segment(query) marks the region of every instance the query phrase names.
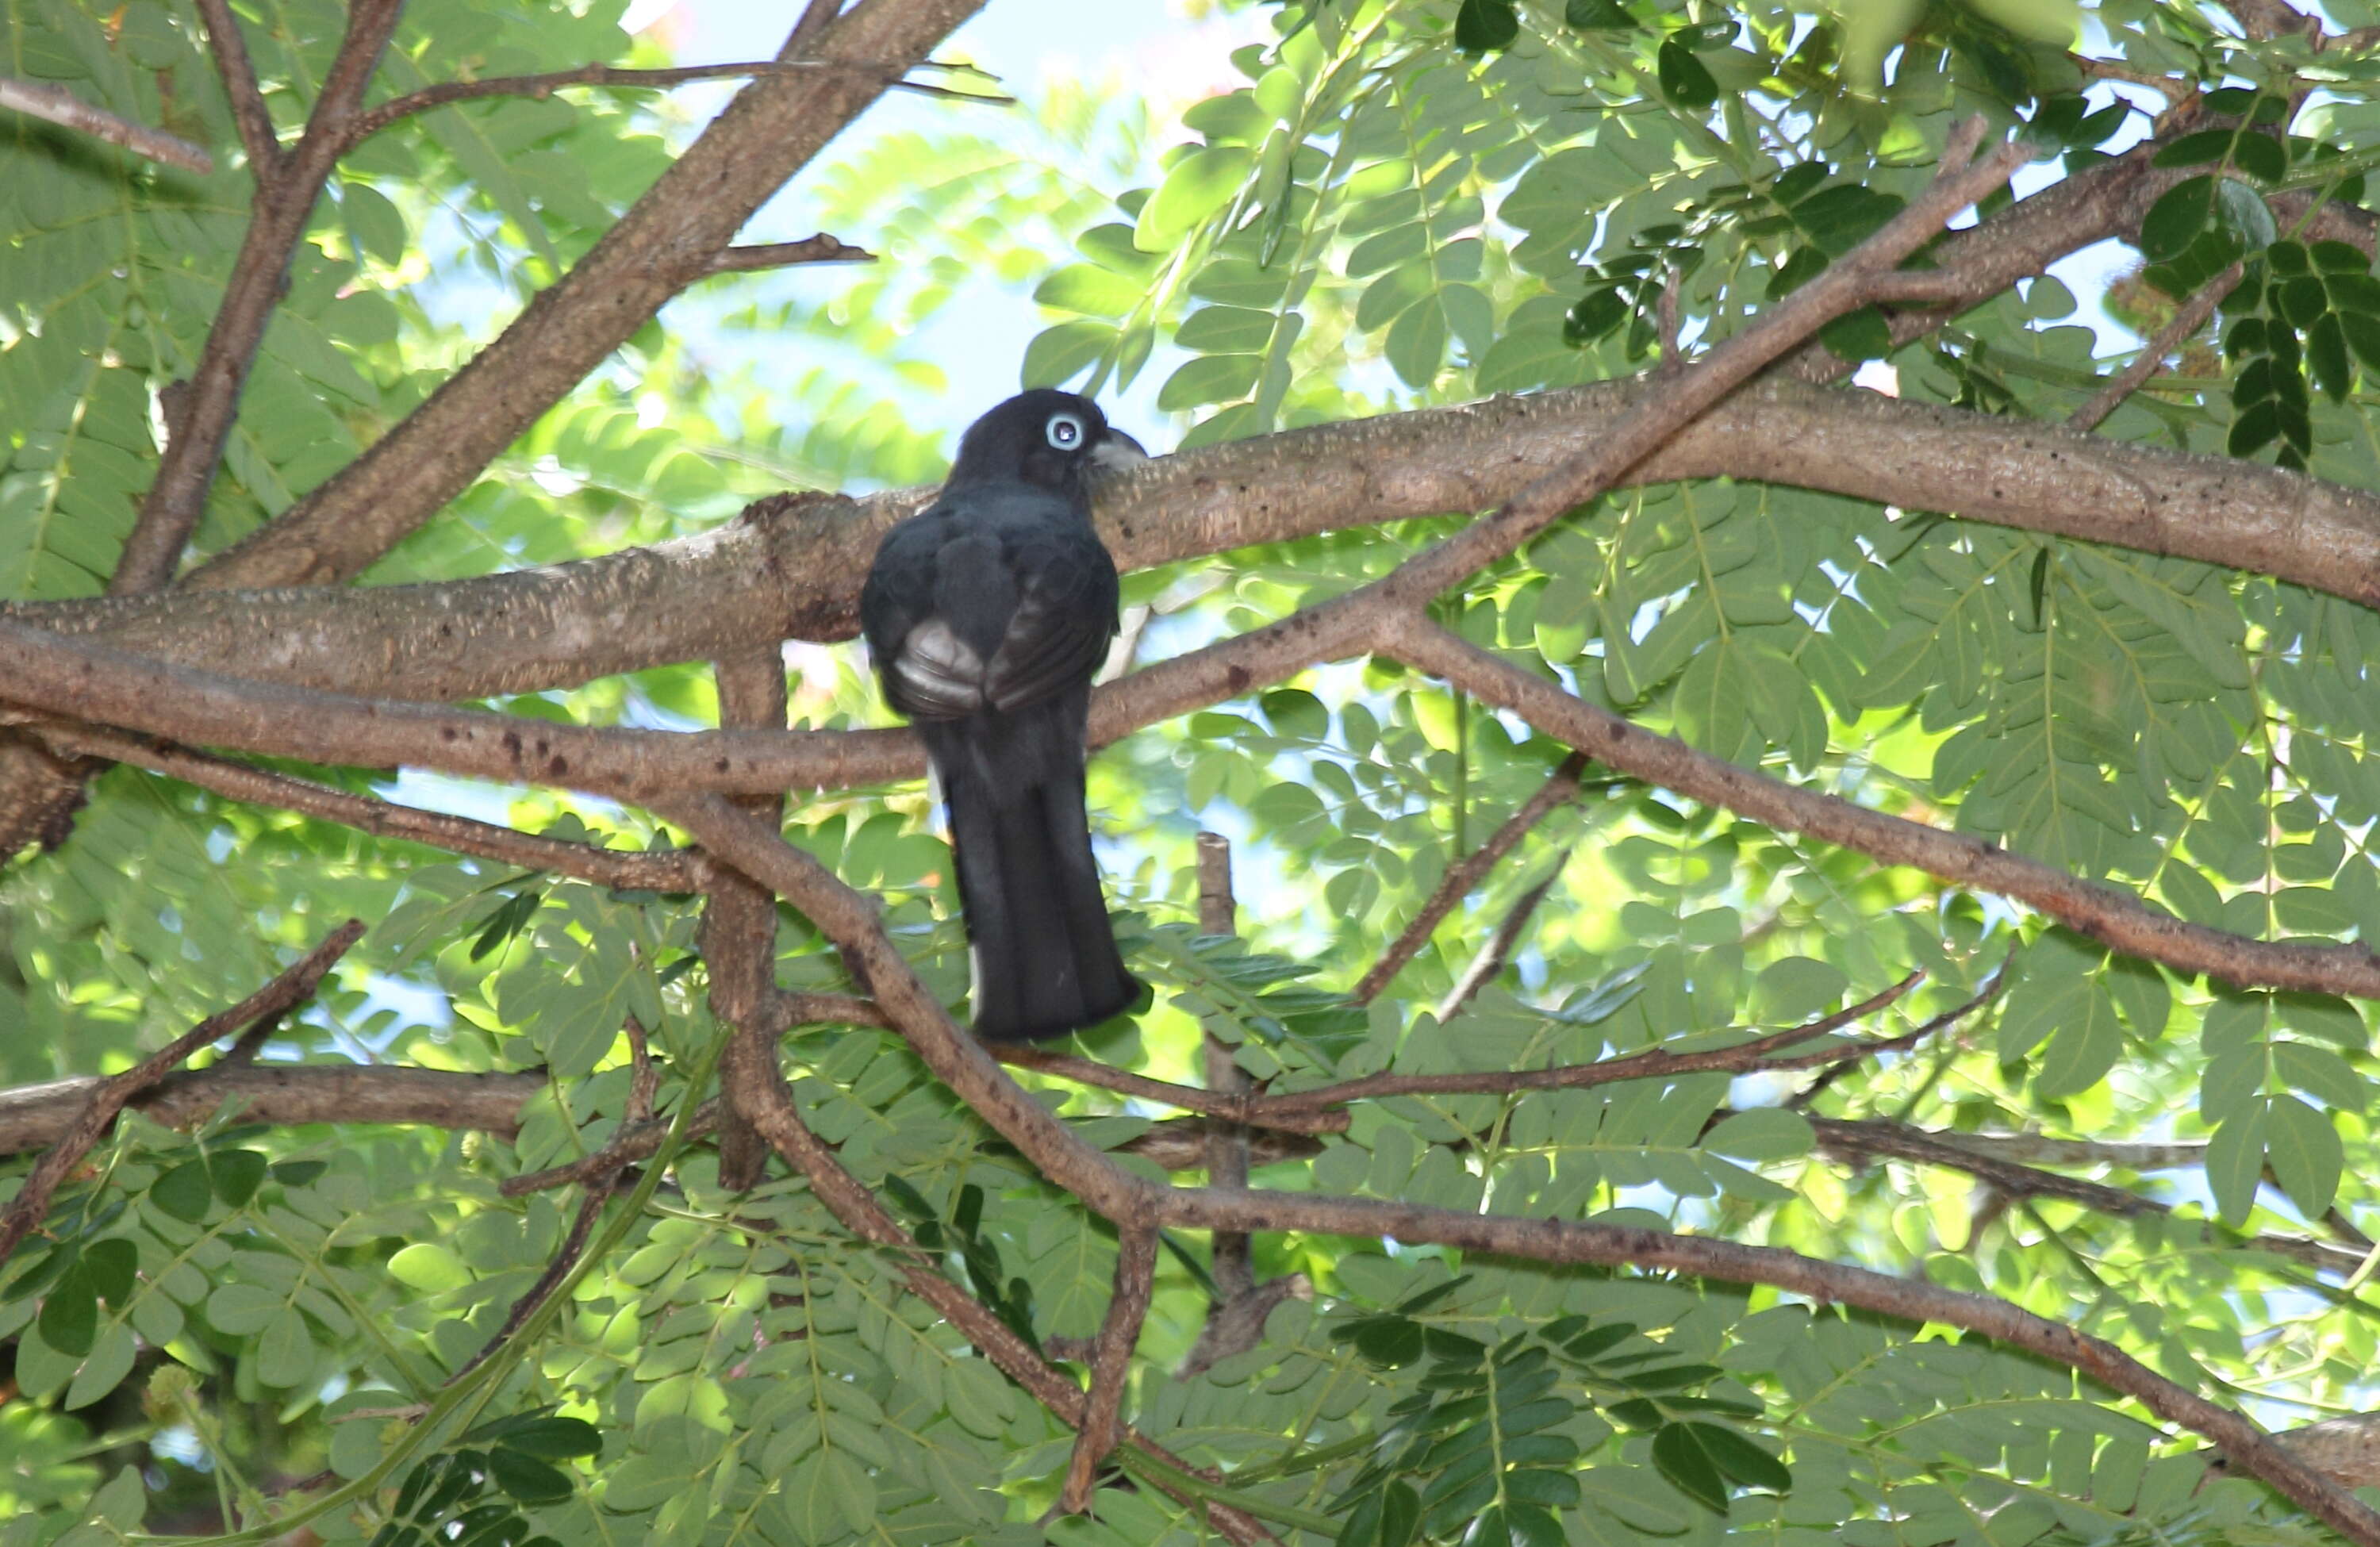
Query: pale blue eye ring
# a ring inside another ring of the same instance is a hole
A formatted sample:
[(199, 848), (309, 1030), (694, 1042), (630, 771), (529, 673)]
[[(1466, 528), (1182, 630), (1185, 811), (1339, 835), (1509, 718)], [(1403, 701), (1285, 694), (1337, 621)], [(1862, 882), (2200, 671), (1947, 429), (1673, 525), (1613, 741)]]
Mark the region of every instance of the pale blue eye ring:
[(1060, 450), (1071, 452), (1081, 448), (1085, 440), (1086, 427), (1083, 420), (1074, 414), (1062, 412), (1054, 415), (1048, 420), (1045, 432), (1050, 445)]

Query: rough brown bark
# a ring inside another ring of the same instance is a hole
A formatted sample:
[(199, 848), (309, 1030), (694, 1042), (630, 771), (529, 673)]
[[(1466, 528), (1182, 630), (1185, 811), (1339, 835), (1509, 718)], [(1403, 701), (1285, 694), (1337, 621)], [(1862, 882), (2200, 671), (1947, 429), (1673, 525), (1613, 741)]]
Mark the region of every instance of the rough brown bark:
[[(429, 701), (572, 686), (604, 675), (727, 653), (759, 638), (840, 640), (854, 634), (858, 583), (884, 530), (931, 497), (918, 488), (855, 499), (821, 493), (773, 496), (712, 533), (572, 564), (430, 585), (200, 593), (0, 606), (0, 615), (181, 663), (267, 680)], [(1844, 391), (1767, 383), (1728, 399), (1622, 478), (1629, 485), (1724, 475), (1925, 509), (1925, 491), (1957, 491), (1955, 514), (1966, 519), (2206, 562), (2285, 579), (2367, 605), (2380, 605), (2380, 495), (2263, 465), (2116, 442), (2052, 425)], [(1128, 569), (1373, 522), (1491, 507), (1612, 429), (1663, 384), (1645, 378), (1318, 427), (1179, 454), (1093, 485), (1102, 534)]]

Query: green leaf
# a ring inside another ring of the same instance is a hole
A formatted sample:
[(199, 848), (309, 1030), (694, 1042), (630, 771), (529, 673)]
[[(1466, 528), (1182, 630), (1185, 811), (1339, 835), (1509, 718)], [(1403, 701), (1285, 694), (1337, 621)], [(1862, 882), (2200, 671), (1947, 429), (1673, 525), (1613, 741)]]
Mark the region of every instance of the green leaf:
[(2143, 256), (2152, 263), (2168, 262), (2180, 258), (2214, 221), (2214, 178), (2204, 175), (2180, 182), (2156, 200), (2142, 221), (2140, 244)]
[(1194, 228), (1217, 212), (1238, 192), (1254, 164), (1254, 152), (1241, 146), (1212, 146), (1195, 149), (1172, 164), (1163, 183), (1143, 209), (1135, 229), (1134, 243), (1142, 252), (1168, 252)]
[(495, 1439), (496, 1445), (546, 1459), (561, 1459), (600, 1454), (603, 1436), (593, 1425), (577, 1419), (555, 1416), (543, 1418), (510, 1429)]
[(2207, 1181), (2224, 1222), (2236, 1227), (2244, 1224), (2252, 1208), (2265, 1161), (2266, 1111), (2262, 1102), (2220, 1122), (2210, 1140), (2204, 1163)]
[(81, 1255), (81, 1265), (96, 1293), (109, 1303), (122, 1308), (136, 1285), (139, 1252), (133, 1241), (116, 1236), (87, 1245)]
[(2152, 164), (2161, 168), (2195, 166), (2220, 160), (2229, 153), (2236, 133), (2230, 128), (2209, 128), (2186, 134), (2159, 149), (2152, 159)]
[(2277, 1182), (2306, 1219), (2318, 1219), (2332, 1206), (2343, 1171), (2344, 1151), (2332, 1119), (2292, 1095), (2272, 1097), (2268, 1105), (2267, 1156)]
[(1633, 29), (1636, 24), (1619, 0), (1566, 0), (1564, 14), (1566, 23), (1572, 28), (1584, 30)]
[(1807, 1119), (1799, 1113), (1781, 1107), (1766, 1107), (1739, 1112), (1722, 1120), (1702, 1138), (1702, 1148), (1743, 1160), (1767, 1161), (1788, 1159), (1809, 1152), (1815, 1143), (1815, 1135)]
[(570, 1475), (540, 1459), (508, 1449), (499, 1448), (491, 1453), (488, 1459), (490, 1476), (505, 1494), (522, 1503), (534, 1505), (555, 1504), (570, 1499), (576, 1491)]
[(1465, 53), (1479, 55), (1500, 51), (1510, 46), (1519, 32), (1519, 20), (1514, 0), (1462, 0), (1455, 22), (1455, 44)]
[(100, 1317), (98, 1297), (86, 1271), (79, 1261), (52, 1285), (42, 1302), (37, 1323), (43, 1340), (60, 1353), (78, 1359), (91, 1352)]
[(1718, 100), (1718, 89), (1715, 79), (1691, 50), (1673, 37), (1664, 40), (1657, 54), (1657, 71), (1663, 94), (1676, 106), (1691, 109), (1709, 106)]
[(1833, 320), (1821, 330), (1820, 338), (1829, 351), (1847, 362), (1885, 359), (1894, 347), (1889, 323), (1878, 307), (1870, 305)]
[(1732, 1430), (1708, 1423), (1688, 1422), (1682, 1426), (1690, 1430), (1721, 1473), (1736, 1483), (1782, 1493), (1791, 1491), (1791, 1476), (1787, 1468), (1756, 1443)]
[(1158, 407), (1172, 411), (1243, 398), (1254, 390), (1262, 370), (1263, 357), (1253, 355), (1213, 355), (1194, 359), (1177, 369), (1159, 391)]
[(216, 1195), (227, 1208), (237, 1209), (244, 1207), (254, 1196), (266, 1178), (268, 1167), (267, 1158), (259, 1152), (242, 1149), (207, 1152), (206, 1163), (211, 1182)]
[(1698, 1431), (1709, 1426), (1673, 1421), (1663, 1424), (1656, 1432), (1651, 1448), (1652, 1460), (1662, 1476), (1682, 1492), (1709, 1510), (1725, 1516), (1729, 1510), (1729, 1492), (1720, 1469)]

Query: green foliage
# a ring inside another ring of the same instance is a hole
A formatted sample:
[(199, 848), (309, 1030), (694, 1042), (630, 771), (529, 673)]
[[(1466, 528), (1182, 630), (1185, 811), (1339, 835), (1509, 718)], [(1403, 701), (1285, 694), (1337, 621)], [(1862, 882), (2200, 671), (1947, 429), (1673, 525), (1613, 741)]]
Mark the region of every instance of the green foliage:
[[(338, 918), (376, 927), (266, 1062), (535, 1076), (516, 1133), (272, 1127), (227, 1112), (191, 1134), (128, 1115), (0, 1276), (0, 1547), (288, 1524), (288, 1478), (325, 1541), (1191, 1543), (1193, 1511), (1136, 1473), (1040, 1527), (1073, 1436), (906, 1289), (912, 1267), (948, 1273), (1030, 1345), (1061, 1351), (1098, 1330), (1117, 1255), (1112, 1232), (1050, 1187), (941, 1087), (897, 1038), (808, 1027), (787, 1043), (797, 1108), (921, 1250), (855, 1240), (804, 1187), (721, 1188), (698, 1146), (596, 1216), (578, 1278), (505, 1332), (571, 1234), (577, 1198), (499, 1183), (584, 1157), (639, 1114), (626, 1021), (647, 1033), (664, 1119), (710, 1095), (717, 1041), (690, 899), (613, 893), (365, 837), (118, 769), (96, 785), (70, 843), (9, 871), (0, 891), (0, 1071), (10, 1084), (122, 1066), (251, 989)], [(931, 339), (988, 298), (1039, 307), (1026, 383), (1070, 383), (1175, 419), (1184, 443), (1560, 387), (1651, 365), (1667, 297), (1688, 352), (1739, 329), (1855, 246), (1931, 176), (1949, 126), (1980, 111), (2066, 178), (2151, 131), (2149, 100), (2083, 74), (2067, 50), (2207, 88), (2201, 116), (2155, 151), (2140, 314), (2157, 325), (2237, 262), (2245, 276), (2178, 371), (2152, 379), (2100, 432), (2379, 487), (2380, 291), (2322, 212), (2362, 221), (2377, 73), (2364, 53), (2249, 43), (2152, 0), (2105, 0), (2090, 31), (2057, 0), (1658, 6), (1643, 0), (1312, 0), (1232, 57), (1241, 80), (1163, 125), (1106, 87), (1048, 88), (997, 121), (956, 116), (842, 147), (805, 177), (819, 220), (885, 261), (713, 284), (551, 412), (370, 579), (442, 579), (609, 552), (728, 519), (745, 498), (788, 485), (918, 482), (937, 475), (953, 419)], [(1090, 786), (1134, 967), (1158, 992), (1082, 1050), (1159, 1078), (1197, 1079), (1209, 1038), (1277, 1094), (1370, 1076), (1481, 1073), (1676, 1053), (1809, 1022), (1900, 979), (1929, 976), (1871, 1028), (1885, 1036), (2007, 985), (1989, 1008), (1797, 1101), (1766, 1076), (1361, 1102), (1312, 1154), (1263, 1167), (1257, 1185), (1788, 1247), (2015, 1300), (2284, 1422), (2362, 1404), (2374, 1331), (2338, 1275), (2256, 1239), (2370, 1226), (2372, 1066), (2360, 1005), (2234, 989), (2112, 954), (1991, 902), (1618, 778), (1589, 774), (1366, 1006), (1348, 996), (1448, 869), (1541, 786), (1564, 752), (1515, 720), (1383, 663), (1315, 673), (1152, 730), (1100, 755)], [(2380, 910), (2380, 628), (2368, 609), (2255, 576), (1898, 506), (1712, 481), (1630, 488), (1440, 600), (1439, 616), (1475, 644), (1702, 750), (2050, 862), (2192, 922), (2284, 941), (2359, 940)], [(1259, 1275), (1304, 1273), (1256, 1346), (1191, 1378), (1209, 1285), (1196, 1238), (1163, 1258), (1126, 1413), (1287, 1541), (1778, 1543), (2316, 1540), (2302, 1518), (2087, 1381), (1974, 1338), (1643, 1273), (1553, 1267), (1304, 1235), (1258, 1236)], [(245, 227), (247, 174), (195, 14), (178, 4), (6, 0), (0, 68), (164, 126), (217, 152), (205, 179), (19, 118), (0, 119), (0, 596), (87, 597), (103, 587), (158, 453), (165, 390), (192, 372)], [(598, 91), (463, 104), (398, 126), (342, 163), (297, 255), (197, 542), (217, 552), (370, 444), (573, 261), (664, 165), (690, 127), (669, 102)], [(1897, 348), (1881, 315), (1843, 319), (1823, 343), (1844, 363), (1876, 361), (1902, 396), (1969, 410), (2052, 420), (2095, 392), (2110, 364), (2088, 324), (2106, 298), (2046, 275)], [(1414, 522), (1269, 544), (1127, 578), (1145, 656), (1173, 654), (1377, 578), (1449, 527)], [(1828, 1121), (2197, 1144), (2169, 1185), (2107, 1164), (2103, 1179), (2172, 1206), (2129, 1217), (2048, 1197), (1978, 1209), (1965, 1174), (1828, 1157)], [(893, 935), (937, 993), (966, 982), (947, 853), (915, 787), (816, 796), (788, 834), (883, 899)], [(662, 59), (615, 5), (414, 0), (378, 86)], [(355, 790), (453, 801), (554, 837), (638, 848), (668, 837), (642, 817), (557, 794), (334, 774)], [(283, 132), (294, 133), (344, 21), (334, 5), (257, 6), (240, 15)], [(589, 724), (707, 724), (707, 673), (667, 667), (499, 707)], [(1142, 1168), (1154, 1107), (1026, 1075), (1085, 1140)], [(824, 727), (881, 723), (852, 655), (804, 646), (795, 713)], [(1191, 835), (1232, 834), (1241, 933), (1196, 933)], [(1436, 1009), (1526, 888), (1550, 880), (1511, 962), (1459, 1012)], [(778, 956), (789, 988), (853, 987), (808, 921), (787, 913)]]

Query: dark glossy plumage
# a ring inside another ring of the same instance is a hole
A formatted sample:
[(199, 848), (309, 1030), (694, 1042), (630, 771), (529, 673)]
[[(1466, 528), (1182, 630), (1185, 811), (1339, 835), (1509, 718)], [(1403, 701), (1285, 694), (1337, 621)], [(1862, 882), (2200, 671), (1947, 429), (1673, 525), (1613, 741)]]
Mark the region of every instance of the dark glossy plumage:
[(861, 621), (889, 703), (918, 725), (942, 789), (975, 962), (975, 1029), (988, 1040), (1060, 1036), (1120, 1013), (1142, 993), (1115, 950), (1084, 811), (1085, 730), (1089, 688), (1117, 627), (1119, 589), (1114, 565), (1091, 526), (1081, 477), (1087, 462), (1142, 455), (1087, 398), (1044, 389), (1008, 400), (975, 422), (937, 503), (888, 533), (861, 592)]

